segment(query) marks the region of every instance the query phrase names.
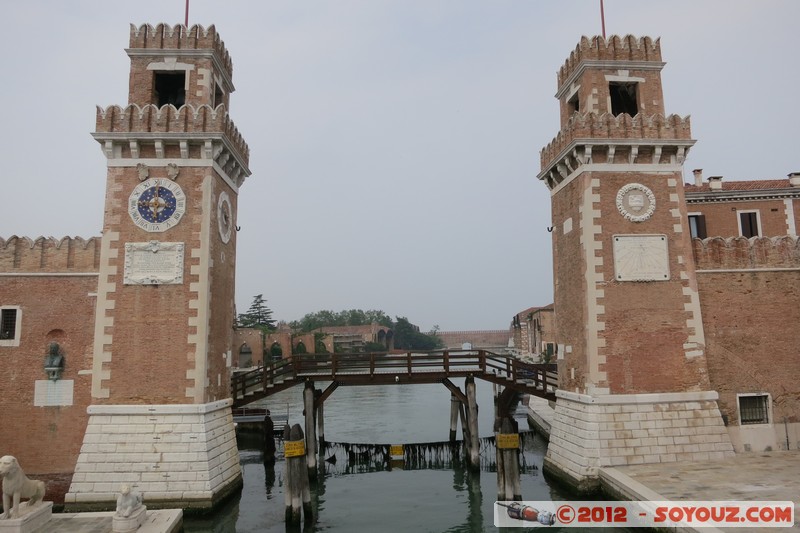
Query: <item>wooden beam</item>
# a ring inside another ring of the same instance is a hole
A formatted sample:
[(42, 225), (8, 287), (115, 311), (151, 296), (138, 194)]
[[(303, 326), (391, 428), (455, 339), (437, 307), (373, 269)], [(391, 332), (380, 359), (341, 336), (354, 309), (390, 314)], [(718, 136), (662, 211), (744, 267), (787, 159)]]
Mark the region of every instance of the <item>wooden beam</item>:
[(461, 403), (466, 404), (468, 403), (467, 397), (460, 389), (460, 388), (453, 383), (447, 378), (443, 378), (441, 381)]

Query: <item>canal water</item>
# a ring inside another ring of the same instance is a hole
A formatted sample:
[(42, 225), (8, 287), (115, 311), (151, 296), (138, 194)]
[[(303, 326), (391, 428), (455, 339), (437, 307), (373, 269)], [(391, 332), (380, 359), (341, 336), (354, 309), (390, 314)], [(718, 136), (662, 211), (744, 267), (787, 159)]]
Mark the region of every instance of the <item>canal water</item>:
[[(496, 474), (493, 470), (495, 448), (484, 440), (481, 451), (482, 468), (479, 473), (468, 472), (458, 461), (451, 461), (449, 455), (429, 449), (421, 463), (385, 470), (382, 461), (373, 461), (369, 453), (352, 444), (399, 444), (446, 441), (449, 435), (450, 393), (443, 385), (341, 386), (324, 402), (325, 441), (350, 444), (346, 446), (334, 446), (325, 453), (326, 458), (336, 457), (336, 463), (321, 462), (324, 471), (312, 487), (312, 501), (317, 513), (317, 522), (303, 532), (446, 532), (450, 533), (493, 532), (493, 506), (497, 492)], [(260, 435), (240, 433), (238, 437), (244, 482), (244, 490), (210, 516), (185, 518), (185, 533), (240, 533), (285, 532), (284, 470), (286, 462), (280, 457), (274, 464), (264, 463)], [(521, 485), (523, 500), (567, 500), (575, 498), (546, 482), (541, 473), (542, 460), (546, 451), (546, 442), (537, 435), (523, 438)], [(290, 424), (303, 424), (302, 387), (297, 386), (250, 406), (269, 408), (273, 415), (288, 415)], [(491, 437), (493, 424), (493, 389), (490, 383), (476, 379), (480, 437)], [(519, 419), (520, 431), (527, 429), (527, 420)], [(453, 380), (463, 391), (463, 380)], [(318, 389), (328, 384), (318, 383)]]

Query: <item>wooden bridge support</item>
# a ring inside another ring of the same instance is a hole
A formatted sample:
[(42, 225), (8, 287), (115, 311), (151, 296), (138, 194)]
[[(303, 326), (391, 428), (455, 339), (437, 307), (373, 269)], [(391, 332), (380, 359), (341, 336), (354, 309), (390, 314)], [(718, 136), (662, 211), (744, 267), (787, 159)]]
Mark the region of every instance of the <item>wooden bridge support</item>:
[(469, 467), (474, 470), (479, 470), (480, 468), (478, 421), (478, 407), (476, 397), (476, 386), (474, 376), (468, 376), (465, 381), (465, 385), (467, 400), (467, 422), (469, 430)]
[(320, 454), (324, 449), (325, 440), (324, 431), (324, 412), (323, 407), (324, 403), (320, 402), (317, 408), (317, 425), (319, 441), (319, 446)]
[(451, 393), (451, 406), (450, 421), (450, 425), (449, 442), (456, 442), (456, 436), (458, 427), (459, 409), (461, 404), (456, 395)]
[[(502, 447), (501, 441), (496, 432), (497, 465), (498, 487), (498, 492), (497, 499), (500, 501), (507, 501), (511, 500), (518, 501), (522, 501), (521, 490), (521, 483), (519, 471), (519, 454), (520, 452), (518, 447)], [(505, 416), (500, 425), (499, 435), (517, 435), (517, 443), (519, 443), (517, 424), (511, 419)]]
[(317, 461), (316, 452), (317, 446), (315, 412), (315, 404), (314, 400), (315, 392), (314, 383), (310, 380), (305, 383), (303, 395), (304, 401), (305, 429), (305, 438), (306, 454), (308, 473), (309, 478), (315, 480), (317, 476)]

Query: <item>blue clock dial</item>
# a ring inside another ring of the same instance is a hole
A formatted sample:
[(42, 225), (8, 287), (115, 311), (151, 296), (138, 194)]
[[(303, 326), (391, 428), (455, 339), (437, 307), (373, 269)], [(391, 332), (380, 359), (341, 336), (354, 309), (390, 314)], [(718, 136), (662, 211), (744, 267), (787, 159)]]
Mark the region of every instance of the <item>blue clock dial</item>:
[(169, 189), (156, 185), (145, 190), (139, 197), (137, 204), (137, 208), (140, 215), (149, 222), (154, 223), (164, 222), (174, 214), (177, 203), (174, 195)]

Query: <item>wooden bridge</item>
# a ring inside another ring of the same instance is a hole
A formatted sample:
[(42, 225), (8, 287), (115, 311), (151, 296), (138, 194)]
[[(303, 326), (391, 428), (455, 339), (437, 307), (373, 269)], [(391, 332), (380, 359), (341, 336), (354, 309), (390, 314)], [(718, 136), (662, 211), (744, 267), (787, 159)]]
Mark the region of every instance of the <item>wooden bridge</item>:
[(483, 350), (445, 351), (398, 354), (385, 354), (377, 353), (296, 355), (247, 372), (234, 374), (231, 381), (234, 407), (239, 407), (307, 381), (331, 381), (330, 385), (319, 399), (319, 404), (340, 385), (429, 384), (442, 383), (459, 396), (464, 396), (448, 379), (470, 376), (497, 384), (511, 390), (554, 400), (558, 382), (555, 364), (531, 364), (512, 357)]

